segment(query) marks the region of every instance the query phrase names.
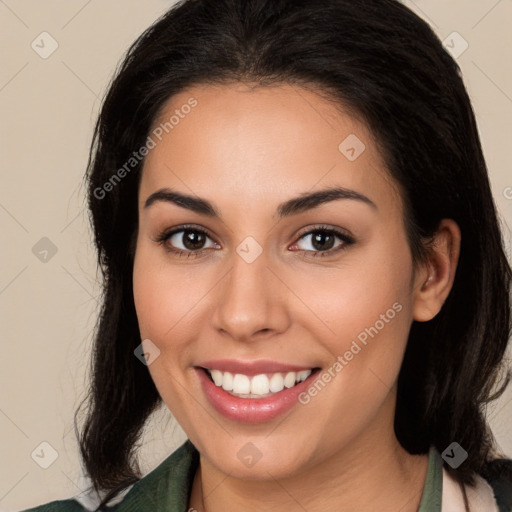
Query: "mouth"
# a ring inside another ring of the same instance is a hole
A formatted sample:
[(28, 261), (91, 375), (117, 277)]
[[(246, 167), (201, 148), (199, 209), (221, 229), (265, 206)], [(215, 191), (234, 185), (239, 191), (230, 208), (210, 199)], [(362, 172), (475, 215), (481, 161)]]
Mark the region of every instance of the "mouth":
[(300, 401), (300, 397), (320, 374), (322, 368), (318, 367), (286, 365), (270, 362), (243, 363), (239, 361), (217, 361), (203, 362), (194, 368), (198, 378), (205, 397), (216, 411), (229, 420), (237, 422), (254, 424), (267, 422), (282, 415), (296, 406)]
[(252, 376), (241, 373), (235, 373), (209, 368), (201, 368), (206, 374), (211, 382), (231, 395), (241, 398), (252, 399), (259, 399), (269, 397), (281, 392), (285, 389), (289, 389), (305, 381), (314, 371), (320, 369), (316, 367), (305, 370), (284, 372), (262, 373)]

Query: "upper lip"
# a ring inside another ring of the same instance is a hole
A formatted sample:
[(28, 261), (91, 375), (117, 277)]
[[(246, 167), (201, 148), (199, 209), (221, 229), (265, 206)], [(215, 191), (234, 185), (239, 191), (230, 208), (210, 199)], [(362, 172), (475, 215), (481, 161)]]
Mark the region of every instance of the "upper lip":
[(215, 369), (224, 372), (237, 373), (252, 376), (265, 373), (292, 372), (296, 372), (304, 370), (309, 370), (313, 368), (313, 366), (296, 365), (268, 360), (248, 361), (223, 359), (221, 360), (211, 360), (200, 362), (196, 366), (211, 370)]

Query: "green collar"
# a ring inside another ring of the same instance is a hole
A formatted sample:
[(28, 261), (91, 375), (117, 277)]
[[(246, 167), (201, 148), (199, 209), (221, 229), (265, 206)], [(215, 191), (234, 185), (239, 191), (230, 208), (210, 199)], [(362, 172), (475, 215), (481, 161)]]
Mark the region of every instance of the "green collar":
[(175, 512), (187, 512), (189, 498), (195, 474), (199, 464), (199, 453), (189, 440), (184, 443), (152, 471), (146, 475), (131, 488), (119, 504), (105, 509), (111, 512), (152, 512), (156, 511)]
[[(195, 474), (199, 464), (199, 453), (189, 440), (188, 440), (152, 471), (145, 476), (130, 489), (121, 502), (112, 507), (106, 509), (113, 512), (139, 512), (160, 510), (168, 512), (187, 512), (189, 498)], [(438, 451), (432, 446), (429, 451), (427, 475), (418, 512), (441, 512), (442, 484), (442, 462)]]
[(440, 454), (432, 444), (429, 451), (427, 473), (418, 512), (441, 512), (442, 493), (443, 473), (443, 468)]

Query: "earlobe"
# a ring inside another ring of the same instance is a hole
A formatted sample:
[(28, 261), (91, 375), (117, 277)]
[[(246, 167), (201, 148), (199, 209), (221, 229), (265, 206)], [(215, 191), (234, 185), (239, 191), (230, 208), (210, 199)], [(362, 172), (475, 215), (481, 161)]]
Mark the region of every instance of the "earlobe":
[(460, 250), (461, 233), (457, 223), (451, 219), (443, 219), (440, 223), (429, 249), (428, 261), (418, 274), (415, 284), (413, 302), (413, 319), (417, 321), (428, 321), (435, 317), (441, 309), (452, 288), (457, 266)]

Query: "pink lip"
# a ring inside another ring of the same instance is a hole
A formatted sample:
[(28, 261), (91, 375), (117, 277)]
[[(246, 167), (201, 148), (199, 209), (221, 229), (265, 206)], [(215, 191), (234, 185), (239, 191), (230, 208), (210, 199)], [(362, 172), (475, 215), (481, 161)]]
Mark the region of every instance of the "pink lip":
[[(252, 399), (236, 397), (227, 392), (213, 383), (203, 368), (194, 367), (200, 381), (203, 391), (215, 410), (227, 418), (234, 421), (245, 423), (262, 423), (273, 419), (289, 411), (298, 401), (299, 395), (307, 389), (315, 378), (319, 375), (320, 369), (315, 369), (307, 379), (291, 388), (285, 388), (281, 391), (269, 397)], [(268, 365), (264, 367), (268, 370)]]
[(265, 373), (290, 372), (295, 372), (312, 369), (312, 366), (299, 366), (280, 363), (268, 360), (251, 361), (231, 360), (211, 360), (202, 362), (195, 365), (200, 367), (219, 370), (223, 372), (229, 372), (234, 374), (238, 373), (246, 375), (250, 377), (256, 375)]

